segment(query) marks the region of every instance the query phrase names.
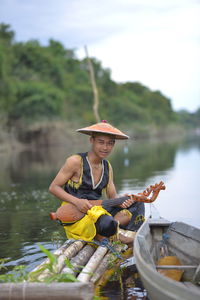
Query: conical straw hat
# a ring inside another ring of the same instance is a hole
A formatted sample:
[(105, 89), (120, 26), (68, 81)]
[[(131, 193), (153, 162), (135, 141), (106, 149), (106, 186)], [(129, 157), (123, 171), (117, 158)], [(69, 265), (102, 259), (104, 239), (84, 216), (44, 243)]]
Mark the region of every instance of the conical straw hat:
[(129, 137), (129, 136), (125, 134), (121, 131), (118, 129), (114, 127), (106, 121), (104, 120), (100, 122), (90, 126), (83, 128), (77, 129), (76, 131), (84, 134), (91, 135), (94, 133), (97, 133), (108, 134), (112, 136), (116, 139), (128, 139)]

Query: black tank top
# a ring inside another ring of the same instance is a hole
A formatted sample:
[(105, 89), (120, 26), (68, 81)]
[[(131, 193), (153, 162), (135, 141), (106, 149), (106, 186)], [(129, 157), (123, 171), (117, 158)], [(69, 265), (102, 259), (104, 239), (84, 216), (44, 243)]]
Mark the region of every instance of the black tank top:
[(88, 157), (88, 153), (87, 152), (85, 153), (81, 153), (77, 154), (80, 155), (82, 159), (82, 169), (81, 176), (78, 183), (71, 180), (68, 181), (65, 185), (65, 191), (74, 196), (78, 198), (86, 199), (91, 200), (96, 200), (101, 198), (103, 189), (105, 189), (108, 184), (109, 180), (109, 162), (106, 160), (102, 160), (102, 175), (99, 182), (95, 185), (94, 186), (94, 182), (92, 174), (92, 169), (89, 162)]

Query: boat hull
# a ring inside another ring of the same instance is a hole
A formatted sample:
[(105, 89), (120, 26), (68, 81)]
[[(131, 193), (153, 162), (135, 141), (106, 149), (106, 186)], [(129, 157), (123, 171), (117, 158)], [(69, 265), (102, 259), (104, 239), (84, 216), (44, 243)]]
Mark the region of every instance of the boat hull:
[[(177, 228), (183, 227), (183, 230), (194, 234), (194, 241), (189, 239), (188, 237), (173, 231), (167, 230), (173, 225), (168, 221), (161, 219), (155, 220), (148, 219), (141, 227), (136, 236), (134, 243), (134, 252), (136, 264), (139, 273), (144, 286), (148, 293), (148, 298), (152, 300), (200, 300), (200, 288), (197, 286), (190, 283), (188, 279), (184, 283), (173, 280), (159, 273), (156, 268), (155, 250), (153, 254), (153, 249), (156, 242), (159, 243), (160, 238), (162, 242), (163, 233), (168, 234), (168, 247), (172, 253), (172, 249), (178, 257), (181, 256), (181, 260), (188, 264), (198, 265), (200, 262), (200, 230), (183, 223), (176, 223)], [(179, 236), (178, 244), (173, 248), (172, 242), (175, 240), (175, 236)], [(185, 275), (189, 276), (191, 274), (189, 273)], [(183, 241), (183, 245), (181, 245), (181, 241)], [(180, 250), (182, 246), (185, 248)], [(190, 251), (191, 246), (193, 249)], [(156, 230), (157, 234), (155, 235)]]

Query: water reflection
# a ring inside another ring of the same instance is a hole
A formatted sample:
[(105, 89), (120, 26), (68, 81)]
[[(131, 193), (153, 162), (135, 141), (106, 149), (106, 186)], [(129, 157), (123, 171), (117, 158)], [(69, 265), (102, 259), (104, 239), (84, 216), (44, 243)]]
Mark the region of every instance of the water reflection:
[(124, 269), (120, 272), (114, 274), (113, 278), (111, 278), (107, 284), (101, 288), (100, 297), (100, 299), (119, 300), (138, 300), (136, 299), (144, 300), (148, 300), (147, 293), (143, 286), (138, 273), (137, 272), (135, 265), (133, 265)]
[[(200, 148), (199, 141), (197, 140), (185, 141), (165, 141), (161, 142), (155, 141), (136, 141), (126, 143), (119, 141), (109, 158), (112, 164), (114, 171), (114, 177), (117, 187), (121, 190), (123, 181), (137, 181), (139, 185), (144, 183), (156, 172), (164, 172), (173, 168), (176, 153), (178, 149), (184, 151), (186, 151), (192, 147)], [(79, 149), (74, 144), (74, 149), (72, 149), (72, 144), (71, 147), (58, 147), (42, 148), (34, 151), (28, 150), (12, 153), (10, 155), (0, 154), (1, 165), (0, 174), (1, 176), (0, 189), (8, 191), (14, 186), (19, 185), (23, 185), (29, 188), (31, 186), (35, 188), (42, 187), (46, 189), (52, 179), (63, 164), (66, 158), (71, 154), (89, 150), (88, 145), (79, 145)]]
[(143, 187), (150, 177), (157, 172), (164, 172), (172, 168), (174, 164), (175, 157), (177, 149), (180, 145), (177, 143), (167, 142), (159, 143), (155, 141), (137, 141), (125, 145), (125, 151), (123, 151), (123, 146), (120, 147), (120, 144), (112, 156), (111, 159), (114, 171), (114, 178), (117, 186), (119, 190), (124, 190), (124, 183), (132, 187), (136, 185), (136, 186)]
[[(55, 248), (51, 241), (53, 233), (57, 232), (60, 236), (61, 240), (65, 238), (63, 228), (49, 219), (49, 212), (55, 210), (59, 204), (59, 200), (56, 199), (47, 192), (50, 183), (68, 156), (74, 153), (88, 150), (88, 145), (77, 143), (68, 147), (50, 148), (45, 148), (33, 151), (16, 152), (8, 154), (0, 154), (1, 165), (0, 174), (1, 178), (0, 185), (0, 257), (4, 258), (9, 256), (10, 260), (8, 264), (9, 268), (13, 265), (22, 263), (27, 264), (30, 270), (43, 259), (36, 244), (41, 243), (50, 250)], [(187, 140), (165, 141), (160, 142), (156, 141), (150, 141), (118, 142), (113, 152), (109, 158), (114, 170), (114, 180), (119, 193), (123, 193), (127, 192), (136, 193), (141, 191), (149, 185), (162, 180), (166, 183), (167, 187), (166, 191), (161, 191), (159, 198), (155, 204), (161, 215), (172, 220), (182, 220), (188, 222), (193, 225), (200, 227), (198, 212), (200, 193), (198, 188), (200, 157), (200, 140), (191, 138)], [(148, 213), (149, 205), (146, 205), (146, 209)]]
[(26, 243), (30, 243), (34, 248), (38, 242), (47, 242), (47, 246), (52, 237), (52, 233), (56, 230), (61, 231), (61, 236), (64, 240), (64, 236), (59, 225), (50, 221), (48, 214), (51, 210), (56, 208), (57, 206), (53, 198), (44, 190), (26, 190), (26, 186), (24, 186), (24, 191), (16, 185), (11, 192), (0, 192), (0, 199), (1, 206), (0, 217), (0, 226), (1, 230), (0, 235), (1, 242), (0, 253), (0, 258), (11, 258), (11, 262), (6, 264), (10, 267), (22, 262), (29, 265), (35, 260), (35, 252), (30, 256), (30, 260), (26, 260), (25, 257), (26, 252), (24, 246)]

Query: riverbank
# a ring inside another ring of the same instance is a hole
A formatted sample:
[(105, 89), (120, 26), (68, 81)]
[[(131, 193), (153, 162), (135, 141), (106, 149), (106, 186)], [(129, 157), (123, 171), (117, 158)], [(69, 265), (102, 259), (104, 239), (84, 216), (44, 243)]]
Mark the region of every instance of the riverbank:
[[(38, 147), (61, 146), (65, 146), (71, 143), (77, 143), (77, 137), (75, 133), (77, 126), (74, 124), (66, 122), (54, 121), (41, 121), (37, 122), (28, 124), (18, 124), (9, 129), (3, 126), (0, 127), (0, 153), (8, 153), (14, 150), (19, 151), (29, 149), (38, 149)], [(79, 137), (82, 139), (82, 136)]]
[[(64, 146), (74, 143), (76, 144), (78, 139), (82, 144), (85, 140), (82, 135), (76, 135), (76, 129), (86, 125), (84, 124), (80, 124), (64, 121), (46, 121), (40, 121), (33, 123), (23, 123), (17, 124), (9, 129), (4, 126), (0, 126), (0, 153), (4, 152), (8, 152), (14, 150), (32, 149), (40, 147), (57, 146)], [(179, 125), (175, 124), (168, 124), (168, 125), (159, 127), (154, 124), (143, 125), (135, 123), (131, 123), (129, 128), (122, 126), (124, 125), (119, 126), (121, 130), (125, 131), (130, 137), (130, 139), (149, 139), (156, 138), (161, 139), (171, 137), (169, 138), (176, 137), (185, 136), (189, 134), (194, 134), (194, 130), (190, 131), (185, 129)]]

